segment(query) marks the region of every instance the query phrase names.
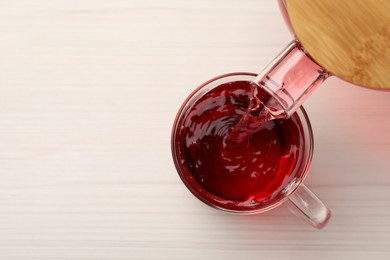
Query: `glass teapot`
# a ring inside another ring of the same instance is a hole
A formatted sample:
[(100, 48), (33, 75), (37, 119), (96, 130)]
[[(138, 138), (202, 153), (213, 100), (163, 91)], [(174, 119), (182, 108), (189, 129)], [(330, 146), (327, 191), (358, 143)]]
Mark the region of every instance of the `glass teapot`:
[(295, 39), (255, 78), (254, 83), (267, 91), (271, 96), (268, 102), (264, 105), (274, 118), (288, 118), (298, 109), (310, 94), (330, 76), (336, 76), (353, 84), (373, 89), (390, 90), (390, 35), (390, 0), (358, 0), (354, 1), (346, 0), (278, 0), (281, 11), (290, 30), (293, 34)]

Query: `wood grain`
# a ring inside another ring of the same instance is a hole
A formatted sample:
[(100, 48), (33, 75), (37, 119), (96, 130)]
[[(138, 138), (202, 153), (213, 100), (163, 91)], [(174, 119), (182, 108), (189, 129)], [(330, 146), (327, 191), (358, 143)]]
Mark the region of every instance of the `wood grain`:
[(47, 0), (0, 1), (0, 256), (2, 260), (55, 260), (193, 259), (384, 259), (390, 259), (390, 93), (371, 91), (353, 86), (336, 79), (330, 79), (305, 104), (313, 126), (315, 141), (315, 151), (311, 170), (305, 182), (334, 212), (327, 229), (317, 231), (303, 223), (281, 207), (262, 215), (238, 216), (223, 213), (202, 204), (184, 187), (175, 171), (170, 152), (170, 132), (176, 112), (186, 96), (201, 83), (220, 74), (237, 71), (257, 72), (264, 68), (292, 38), (288, 31), (275, 1), (197, 0), (180, 1), (78, 0), (57, 1)]
[(297, 36), (305, 48), (312, 57), (329, 71), (342, 78), (356, 84), (378, 88), (390, 88), (390, 0), (330, 0), (326, 1), (318, 0), (288, 0), (287, 5), (292, 25)]

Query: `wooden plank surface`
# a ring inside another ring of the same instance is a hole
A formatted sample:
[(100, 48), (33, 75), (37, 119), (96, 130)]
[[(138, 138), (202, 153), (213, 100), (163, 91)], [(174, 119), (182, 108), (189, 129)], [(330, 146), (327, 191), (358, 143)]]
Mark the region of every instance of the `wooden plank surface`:
[(235, 216), (211, 209), (195, 199), (186, 189), (175, 172), (170, 153), (170, 133), (174, 117), (182, 101), (195, 87), (212, 77), (234, 71), (260, 72), (292, 38), (287, 29), (275, 1), (261, 0), (134, 1), (130, 0), (8, 1), (0, 0), (0, 259), (10, 260), (33, 259), (348, 259), (390, 259), (390, 93), (373, 91), (346, 84), (337, 79), (331, 79), (312, 96), (305, 106), (312, 122), (315, 136), (315, 153), (312, 168), (306, 182), (334, 212), (328, 228), (321, 231), (314, 230), (293, 216), (283, 207), (256, 216)]

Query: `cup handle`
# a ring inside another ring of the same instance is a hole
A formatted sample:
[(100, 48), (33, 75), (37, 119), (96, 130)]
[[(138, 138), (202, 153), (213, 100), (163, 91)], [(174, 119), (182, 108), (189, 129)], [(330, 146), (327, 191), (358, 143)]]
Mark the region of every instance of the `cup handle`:
[(331, 216), (331, 212), (317, 196), (308, 188), (304, 184), (300, 184), (300, 185), (294, 193), (290, 195), (288, 200), (283, 204), (295, 215), (299, 217), (317, 229), (321, 229), (326, 226)]

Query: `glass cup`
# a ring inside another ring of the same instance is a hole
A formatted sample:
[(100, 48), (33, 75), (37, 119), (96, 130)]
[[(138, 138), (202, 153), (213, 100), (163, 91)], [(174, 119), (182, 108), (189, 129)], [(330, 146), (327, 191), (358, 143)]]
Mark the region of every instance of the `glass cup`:
[(309, 119), (303, 107), (299, 107), (290, 117), (299, 122), (299, 145), (300, 149), (299, 156), (294, 168), (282, 174), (293, 176), (288, 182), (283, 183), (282, 189), (275, 190), (272, 199), (253, 205), (243, 203), (238, 204), (220, 197), (206, 190), (193, 176), (186, 160), (183, 144), (184, 140), (180, 138), (180, 132), (183, 127), (183, 121), (188, 116), (188, 112), (194, 104), (199, 99), (210, 91), (224, 84), (242, 81), (247, 82), (253, 82), (257, 75), (252, 73), (233, 73), (217, 77), (205, 83), (196, 89), (185, 101), (179, 110), (173, 125), (171, 145), (173, 158), (176, 168), (181, 179), (190, 191), (200, 200), (210, 206), (228, 212), (245, 215), (265, 212), (283, 204), (293, 213), (316, 228), (323, 228), (327, 223), (330, 218), (331, 214), (330, 210), (319, 200), (317, 196), (306, 187), (303, 183), (311, 164), (313, 153), (313, 134)]

